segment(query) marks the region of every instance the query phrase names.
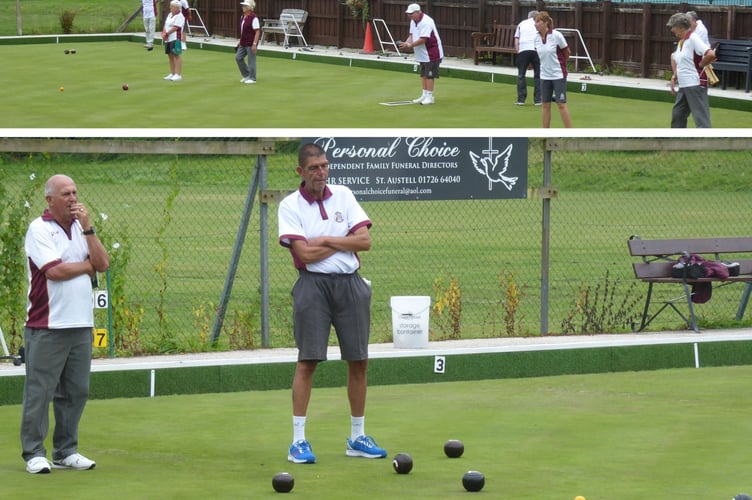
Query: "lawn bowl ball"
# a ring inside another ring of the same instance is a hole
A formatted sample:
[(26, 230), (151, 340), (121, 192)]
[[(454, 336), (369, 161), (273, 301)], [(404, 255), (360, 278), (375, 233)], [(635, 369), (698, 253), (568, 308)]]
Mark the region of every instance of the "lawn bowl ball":
[(71, 49), (70, 52), (72, 54), (76, 54), (76, 49)]
[(64, 51), (64, 55), (65, 53), (66, 55), (70, 53), (71, 52), (67, 49), (65, 49)]
[(286, 472), (282, 472), (275, 475), (272, 480), (272, 485), (274, 490), (279, 493), (288, 493), (293, 489), (294, 485), (294, 479), (292, 475)]
[(741, 493), (737, 495), (731, 500), (752, 500), (752, 496), (751, 498), (748, 494), (742, 493)]
[(123, 84), (122, 87), (123, 90), (126, 91), (130, 88), (129, 87), (128, 84)]
[(449, 439), (444, 445), (444, 451), (447, 457), (452, 458), (457, 458), (461, 457), (464, 452), (464, 446), (462, 442), (454, 439)]
[(410, 455), (405, 453), (400, 453), (396, 455), (395, 454), (392, 464), (395, 471), (399, 474), (408, 474), (412, 470), (413, 466), (413, 461)]
[(463, 475), (462, 480), (463, 487), (470, 492), (477, 492), (483, 489), (485, 482), (485, 477), (481, 472), (477, 471), (468, 471)]

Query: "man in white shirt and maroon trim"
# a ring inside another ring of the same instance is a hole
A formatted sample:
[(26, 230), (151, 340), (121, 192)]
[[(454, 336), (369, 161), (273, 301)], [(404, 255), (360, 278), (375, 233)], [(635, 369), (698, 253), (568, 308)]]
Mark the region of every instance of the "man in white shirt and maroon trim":
[(70, 177), (56, 174), (45, 184), (45, 197), (49, 206), (42, 215), (30, 223), (25, 239), (29, 285), (27, 315), (24, 338), (26, 374), (23, 397), (21, 432), (22, 454), (28, 473), (50, 473), (44, 444), (49, 425), (49, 404), (53, 403), (55, 426), (52, 441), (52, 467), (81, 470), (94, 469), (95, 462), (78, 453), (78, 425), (88, 398), (93, 336), (93, 313), (92, 280), (98, 272), (105, 272), (109, 266), (109, 257), (91, 225), (87, 208), (79, 202), (76, 185)]
[(371, 293), (370, 286), (359, 274), (360, 263), (358, 252), (371, 249), (370, 220), (347, 186), (327, 184), (329, 164), (325, 151), (317, 144), (305, 144), (300, 148), (297, 171), (302, 180), (299, 189), (281, 201), (278, 211), (280, 244), (289, 249), (299, 276), (292, 289), (294, 338), (299, 352), (292, 388), (293, 410), (293, 439), (289, 449), (288, 460), (294, 463), (315, 463), (316, 458), (305, 435), (306, 415), (311, 395), (314, 373), (319, 362), (326, 360), (330, 329), (334, 326), (340, 348), (341, 359), (347, 361), (348, 371), (347, 392), (351, 413), (350, 437), (346, 439), (346, 456), (383, 459), (388, 453), (377, 446), (373, 438), (365, 434), (365, 414)]
[(409, 37), (399, 48), (413, 48), (416, 60), (420, 65), (420, 72), (422, 83), (422, 95), (417, 98), (412, 102), (423, 105), (429, 105), (434, 104), (434, 93), (435, 79), (439, 78), (439, 66), (444, 56), (443, 46), (434, 20), (423, 12), (417, 2), (408, 6), (406, 13), (410, 19)]

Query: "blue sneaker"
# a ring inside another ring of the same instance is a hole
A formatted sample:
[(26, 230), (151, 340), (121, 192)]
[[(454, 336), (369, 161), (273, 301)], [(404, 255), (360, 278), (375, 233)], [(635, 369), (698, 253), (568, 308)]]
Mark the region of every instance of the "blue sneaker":
[(301, 440), (294, 443), (290, 446), (288, 457), (288, 461), (295, 463), (308, 463), (312, 464), (316, 462), (316, 457), (312, 452), (310, 443), (306, 440)]
[(387, 456), (387, 451), (378, 447), (374, 440), (371, 436), (360, 436), (354, 441), (347, 437), (346, 455), (352, 457), (377, 458), (383, 458)]

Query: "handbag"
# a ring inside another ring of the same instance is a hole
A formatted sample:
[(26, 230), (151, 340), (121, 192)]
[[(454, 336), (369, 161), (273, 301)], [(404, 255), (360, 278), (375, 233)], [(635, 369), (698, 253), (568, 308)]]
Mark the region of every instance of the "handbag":
[(720, 80), (714, 71), (712, 64), (707, 64), (704, 68), (708, 83), (709, 86), (714, 86), (718, 84)]
[(672, 278), (691, 279), (696, 279), (706, 277), (706, 272), (704, 264), (704, 260), (701, 256), (694, 254), (690, 254), (687, 252), (683, 252), (681, 256), (672, 267), (671, 274)]

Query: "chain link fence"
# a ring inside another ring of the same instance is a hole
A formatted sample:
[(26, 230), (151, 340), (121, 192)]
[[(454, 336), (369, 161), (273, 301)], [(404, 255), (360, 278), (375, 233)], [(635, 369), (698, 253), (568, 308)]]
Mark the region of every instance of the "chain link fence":
[[(647, 286), (635, 280), (626, 241), (633, 234), (645, 239), (747, 236), (751, 235), (752, 140), (598, 139), (531, 139), (529, 143), (529, 195), (526, 199), (492, 200), (366, 202), (362, 203), (372, 222), (373, 250), (362, 254), (362, 275), (372, 281), (372, 342), (392, 341), (391, 296), (432, 296), (430, 339), (473, 338), (550, 334), (613, 333), (630, 331), (640, 318)], [(97, 214), (97, 231), (111, 255), (111, 271), (99, 281), (108, 282), (112, 315), (97, 310), (97, 328), (112, 328), (115, 355), (293, 346), (290, 290), (296, 277), (289, 252), (278, 244), (276, 212), (280, 196), (298, 187), (296, 140), (102, 140), (74, 139), (32, 140), (4, 139), (0, 141), (0, 175), (6, 207), (0, 213), (0, 249), (4, 266), (0, 303), (0, 325), (13, 349), (22, 345), (26, 284), (25, 275), (19, 275), (19, 248), (28, 223), (46, 208), (41, 184), (54, 173), (66, 173), (76, 181), (81, 201)], [(266, 173), (253, 195), (249, 223), (216, 346), (211, 342), (247, 197), (259, 160), (266, 163)], [(701, 328), (722, 327), (732, 323), (742, 292), (741, 286), (729, 286), (715, 292), (711, 301), (696, 308)], [(664, 313), (650, 325), (651, 329), (686, 329), (680, 316)], [(658, 300), (683, 294), (676, 285), (657, 287)], [(268, 292), (268, 309), (262, 313), (264, 275)], [(268, 275), (260, 263), (268, 251)], [(267, 336), (261, 336), (264, 315), (268, 323)], [(110, 352), (102, 347), (96, 354), (104, 357)]]

